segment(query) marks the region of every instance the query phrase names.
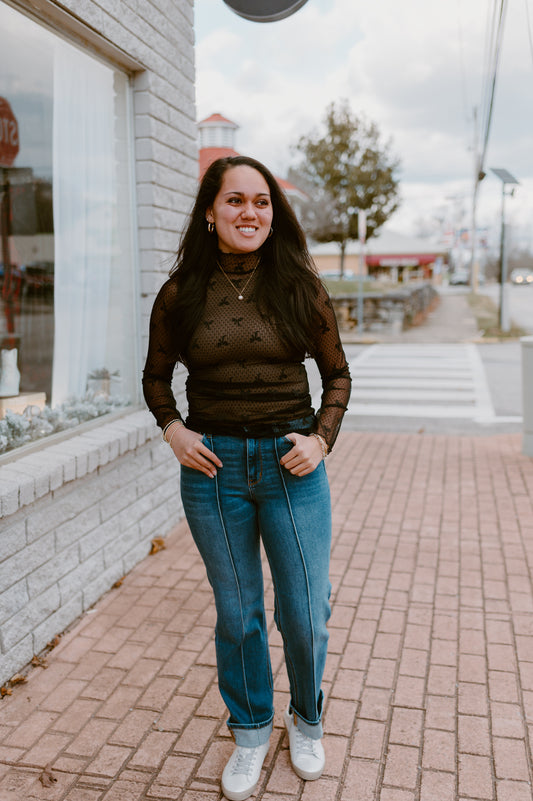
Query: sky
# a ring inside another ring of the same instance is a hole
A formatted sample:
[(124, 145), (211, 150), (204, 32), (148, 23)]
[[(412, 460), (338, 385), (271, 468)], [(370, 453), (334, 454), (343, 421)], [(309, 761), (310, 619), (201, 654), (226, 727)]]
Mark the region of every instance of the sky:
[[(195, 0), (197, 120), (217, 112), (237, 123), (236, 150), (264, 161), (281, 178), (299, 159), (293, 148), (300, 137), (319, 129), (329, 104), (347, 100), (353, 113), (375, 122), (401, 164), (399, 172), (401, 206), (387, 225), (410, 235), (452, 224), (456, 227), (471, 227), (476, 133), (485, 107), (490, 77), (487, 43), (497, 0), (371, 0), (310, 0), (291, 17), (270, 24), (245, 21), (219, 0)], [(480, 185), (477, 212), (478, 226), (488, 228), (494, 241), (499, 237), (503, 186), (488, 168), (506, 168), (520, 182), (513, 196), (505, 199), (505, 213), (513, 243), (533, 249), (533, 0), (513, 0), (507, 6), (485, 170), (488, 175)]]

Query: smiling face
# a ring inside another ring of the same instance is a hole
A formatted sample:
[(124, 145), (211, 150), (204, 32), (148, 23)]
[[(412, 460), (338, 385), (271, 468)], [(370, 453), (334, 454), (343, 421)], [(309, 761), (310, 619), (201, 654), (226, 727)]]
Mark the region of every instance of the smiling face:
[(248, 253), (257, 250), (267, 239), (272, 225), (273, 211), (269, 187), (263, 175), (251, 166), (240, 165), (225, 170), (220, 189), (212, 205), (206, 212), (206, 218), (209, 223), (214, 223), (218, 237), (218, 246), (221, 251), (227, 253)]

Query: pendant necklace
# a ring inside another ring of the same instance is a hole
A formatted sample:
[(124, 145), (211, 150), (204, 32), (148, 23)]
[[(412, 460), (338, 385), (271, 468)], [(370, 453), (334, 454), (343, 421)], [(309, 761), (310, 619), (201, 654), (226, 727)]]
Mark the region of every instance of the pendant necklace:
[(229, 277), (224, 270), (219, 262), (217, 260), (217, 265), (227, 280), (231, 285), (237, 294), (238, 300), (244, 300), (244, 293), (254, 274), (259, 264), (259, 259), (253, 270), (244, 287), (240, 290), (236, 287), (234, 283)]

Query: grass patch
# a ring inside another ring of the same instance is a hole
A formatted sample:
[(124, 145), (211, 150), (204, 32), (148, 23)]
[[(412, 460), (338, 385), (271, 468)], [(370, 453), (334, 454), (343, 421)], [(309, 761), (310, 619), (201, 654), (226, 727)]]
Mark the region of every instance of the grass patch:
[(477, 322), (477, 326), (481, 334), (485, 338), (514, 339), (527, 335), (525, 331), (511, 321), (510, 331), (506, 332), (502, 331), (500, 327), (499, 314), (499, 308), (490, 297), (482, 294), (470, 293), (467, 297), (468, 302), (473, 312)]

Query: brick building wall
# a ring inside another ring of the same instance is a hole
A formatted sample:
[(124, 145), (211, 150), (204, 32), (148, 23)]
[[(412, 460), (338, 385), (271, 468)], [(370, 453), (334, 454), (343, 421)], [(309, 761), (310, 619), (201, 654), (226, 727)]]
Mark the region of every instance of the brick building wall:
[[(182, 517), (178, 466), (149, 413), (138, 408), (120, 418), (101, 422), (61, 440), (53, 439), (32, 452), (14, 453), (0, 463), (0, 684), (7, 680), (149, 552), (152, 537), (166, 535)], [(156, 292), (167, 274), (178, 239), (197, 187), (197, 153), (194, 92), (193, 0), (99, 0), (70, 0), (62, 3), (36, 0), (18, 4), (58, 30), (132, 74), (135, 152), (134, 156), (139, 274), (139, 332), (141, 366), (147, 342), (148, 318)], [(181, 396), (184, 384), (178, 374), (175, 391)]]

